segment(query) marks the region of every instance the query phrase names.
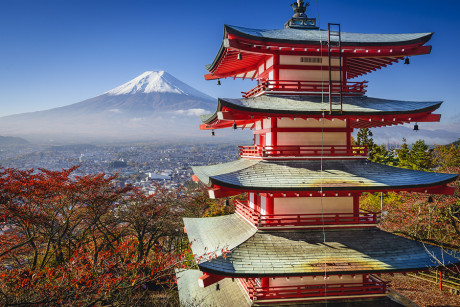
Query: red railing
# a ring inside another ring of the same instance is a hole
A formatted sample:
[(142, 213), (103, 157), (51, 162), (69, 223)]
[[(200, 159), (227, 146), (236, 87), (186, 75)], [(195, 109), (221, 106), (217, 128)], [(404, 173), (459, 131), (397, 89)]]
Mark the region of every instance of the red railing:
[(245, 204), (244, 204), (236, 199), (233, 203), (234, 206), (236, 211), (250, 222), (255, 225), (258, 225), (259, 223), (260, 214)]
[(386, 283), (374, 277), (370, 276), (363, 282), (359, 283), (325, 284), (294, 286), (264, 287), (261, 287), (257, 285), (253, 279), (247, 280), (241, 280), (243, 286), (252, 300), (275, 299), (305, 298), (335, 296), (363, 295), (370, 294), (386, 294)]
[(360, 212), (359, 214), (349, 213), (335, 213), (313, 214), (304, 214), (268, 215), (260, 216), (259, 221), (259, 227), (286, 226), (302, 226), (327, 225), (336, 225), (359, 224), (378, 224), (378, 218), (377, 213), (372, 213)]
[[(294, 92), (298, 94), (310, 94), (329, 93), (329, 81), (325, 82), (317, 81), (299, 81), (277, 80), (268, 80), (260, 83), (255, 87), (247, 92), (242, 92), (243, 97), (247, 98), (259, 95), (265, 93), (277, 93), (282, 94), (288, 92)], [(341, 86), (343, 95), (350, 95), (357, 96), (363, 95), (366, 91), (368, 81), (356, 82), (347, 82), (342, 86), (339, 81), (333, 81), (331, 91), (333, 95), (339, 95)]]
[(306, 157), (331, 156), (354, 156), (367, 157), (368, 153), (368, 149), (367, 146), (358, 146), (336, 145), (321, 146), (319, 145), (310, 145), (268, 146), (255, 145), (253, 146), (239, 146), (238, 148), (240, 156), (255, 157), (281, 157), (285, 156)]
[(236, 211), (250, 222), (261, 229), (265, 227), (287, 227), (292, 226), (299, 227), (306, 226), (335, 225), (339, 226), (344, 225), (376, 225), (380, 220), (380, 213), (372, 212), (364, 210), (356, 214), (354, 213), (335, 213), (313, 214), (289, 214), (267, 215), (262, 215), (242, 202), (238, 201), (234, 201), (234, 204)]

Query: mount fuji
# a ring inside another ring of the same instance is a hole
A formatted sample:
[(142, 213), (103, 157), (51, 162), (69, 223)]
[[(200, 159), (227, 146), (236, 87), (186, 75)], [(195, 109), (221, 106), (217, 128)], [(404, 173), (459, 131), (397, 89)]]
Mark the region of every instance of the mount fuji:
[(0, 135), (22, 137), (28, 140), (38, 142), (63, 142), (68, 143), (86, 141), (133, 141), (187, 139), (199, 137), (209, 136), (209, 133), (199, 130), (199, 115), (213, 112), (217, 106), (215, 99), (191, 87), (164, 71), (147, 71), (130, 81), (100, 95), (71, 105), (42, 111), (13, 115), (0, 118)]

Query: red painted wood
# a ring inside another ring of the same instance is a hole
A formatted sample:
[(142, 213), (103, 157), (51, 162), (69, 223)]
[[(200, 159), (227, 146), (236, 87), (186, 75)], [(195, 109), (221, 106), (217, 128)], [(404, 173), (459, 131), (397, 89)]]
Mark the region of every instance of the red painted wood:
[(357, 157), (367, 157), (368, 151), (366, 146), (357, 146), (337, 145), (323, 146), (319, 145), (296, 145), (264, 146), (260, 145), (250, 146), (239, 146), (238, 148), (240, 157), (319, 157), (323, 156), (332, 157), (344, 156)]
[(271, 117), (270, 120), (270, 129), (274, 130), (273, 131), (271, 134), (271, 146), (277, 146), (277, 131), (276, 133), (277, 125), (277, 118), (275, 117)]
[[(255, 210), (251, 209), (248, 205), (238, 201), (234, 201), (233, 204), (236, 212), (242, 216), (251, 223), (261, 229), (265, 227), (271, 227), (275, 226), (284, 227), (291, 227), (332, 225), (336, 225), (338, 228), (344, 225), (361, 225), (366, 228), (369, 225), (374, 225), (378, 223), (380, 219), (380, 213), (363, 210), (352, 213), (336, 213), (314, 214), (277, 214), (269, 213), (268, 199), (267, 198), (266, 214), (263, 215)], [(271, 196), (270, 199), (274, 199)]]
[(258, 286), (254, 280), (255, 279), (240, 279), (244, 289), (251, 299), (256, 301), (260, 304), (263, 304), (262, 300), (280, 300), (287, 299), (287, 300), (294, 298), (303, 298), (307, 299), (316, 297), (320, 299), (326, 297), (339, 296), (333, 299), (341, 299), (344, 297), (354, 295), (379, 294), (385, 294), (386, 292), (387, 284), (381, 280), (373, 276), (369, 276), (368, 278), (365, 277), (363, 282), (357, 283), (329, 284), (319, 283), (316, 285), (283, 286), (273, 287)]
[[(236, 77), (235, 71), (252, 67), (257, 63), (264, 59), (267, 55), (273, 55), (277, 57), (281, 55), (314, 56), (328, 56), (328, 48), (315, 45), (309, 45), (303, 44), (300, 46), (287, 43), (276, 43), (251, 40), (233, 35), (228, 35), (228, 39), (224, 39), (224, 46), (226, 49), (216, 65), (212, 69), (211, 73), (205, 76), (206, 80), (231, 77)], [(410, 56), (423, 54), (427, 54), (431, 52), (431, 46), (423, 46), (423, 43), (394, 46), (342, 46), (342, 51), (341, 56), (345, 59), (352, 59), (355, 60), (344, 65), (345, 70), (351, 72), (353, 68), (355, 71), (346, 77), (354, 77), (383, 67), (392, 63), (391, 59), (402, 59), (406, 56)], [(366, 68), (356, 71), (356, 66), (361, 62), (371, 66)], [(369, 58), (378, 60), (384, 58), (386, 62), (372, 62), (368, 60)], [(331, 54), (336, 57), (338, 53), (337, 48), (333, 48)], [(237, 53), (242, 53), (244, 60), (237, 60)], [(365, 57), (366, 61), (359, 61)], [(275, 70), (280, 69), (275, 66)]]
[(302, 128), (295, 127), (291, 128), (269, 128), (258, 130), (254, 130), (254, 134), (259, 134), (271, 132), (350, 132), (354, 129), (350, 128), (311, 128), (313, 127), (306, 128)]
[(223, 279), (227, 277), (225, 276), (218, 275), (207, 273), (203, 273), (203, 275), (199, 277), (199, 285), (203, 287), (207, 287), (213, 284), (218, 282)]
[(266, 215), (273, 215), (274, 213), (274, 198), (269, 196), (267, 197), (266, 198)]
[(359, 213), (360, 209), (359, 208), (359, 195), (354, 195), (353, 198), (353, 210), (354, 214), (355, 214)]
[[(307, 191), (269, 191), (245, 188), (243, 189), (233, 189), (216, 185), (213, 185), (211, 188), (216, 196), (216, 198), (232, 196), (240, 194), (249, 191), (261, 194), (262, 195), (268, 195), (272, 197), (297, 197), (298, 194), (301, 197), (307, 196), (308, 197), (321, 197), (321, 193), (315, 190)], [(438, 186), (428, 187), (396, 189), (397, 188), (382, 188), (366, 189), (365, 192), (373, 193), (376, 192), (391, 192), (404, 191), (430, 194), (453, 195), (455, 192), (455, 187), (450, 187), (446, 185), (440, 185)], [(355, 194), (359, 194), (364, 191), (350, 190), (332, 190), (328, 191), (323, 191), (322, 196), (325, 197), (331, 197), (350, 196)]]
[[(259, 96), (265, 93), (280, 94), (286, 93), (307, 94), (312, 94), (324, 92), (324, 93), (329, 92), (329, 82), (301, 80), (284, 80), (275, 79), (271, 80), (265, 80), (247, 92), (243, 92), (243, 97), (247, 98)], [(342, 88), (343, 94), (350, 96), (361, 96), (366, 93), (367, 81), (357, 82), (347, 82), (344, 79)], [(339, 91), (341, 86), (340, 81), (332, 81), (332, 91), (335, 93)]]
[(351, 145), (351, 133), (353, 132), (353, 128), (350, 127), (350, 121), (346, 121), (346, 126), (348, 131), (347, 132), (347, 138), (346, 143), (347, 141), (347, 146), (350, 147)]
[(280, 68), (279, 65), (280, 59), (279, 54), (274, 54), (273, 57), (273, 79), (278, 80), (279, 78), (279, 72)]
[[(397, 125), (405, 123), (422, 122), (439, 122), (441, 115), (439, 114), (430, 114), (435, 110), (424, 112), (407, 114), (385, 115), (362, 115), (364, 116), (333, 114), (335, 115), (325, 115), (324, 118), (329, 119), (350, 120), (350, 128), (367, 128)], [(234, 121), (236, 121), (237, 125), (253, 125), (258, 120), (269, 117), (277, 117), (298, 118), (302, 119), (311, 118), (318, 119), (324, 117), (321, 115), (308, 115), (308, 117), (298, 115), (275, 113), (277, 114), (260, 112), (256, 114), (246, 111), (237, 110), (225, 108), (222, 114), (227, 114), (224, 120), (219, 120), (209, 124), (202, 124), (200, 127), (201, 130), (206, 130), (226, 128), (231, 127)]]

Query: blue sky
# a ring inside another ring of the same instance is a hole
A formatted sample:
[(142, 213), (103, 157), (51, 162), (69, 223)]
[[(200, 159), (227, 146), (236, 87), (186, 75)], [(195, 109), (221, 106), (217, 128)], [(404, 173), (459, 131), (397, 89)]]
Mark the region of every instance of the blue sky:
[[(257, 1), (238, 0), (224, 1), (90, 0), (0, 0), (0, 116), (31, 111), (42, 110), (74, 103), (93, 97), (126, 82), (147, 70), (165, 70), (190, 85), (214, 97), (239, 97), (241, 91), (246, 91), (252, 87), (252, 83), (229, 79), (222, 81), (222, 86), (216, 86), (214, 81), (205, 81), (203, 76), (206, 72), (204, 66), (212, 61), (222, 40), (223, 23), (258, 28), (281, 28), (292, 15), (290, 4), (295, 0)], [(357, 79), (370, 81), (368, 95), (377, 97), (416, 100), (445, 100), (441, 112), (445, 123), (454, 122), (460, 113), (458, 98), (460, 58), (460, 2), (452, 0), (431, 1), (401, 0), (374, 1), (364, 0), (312, 0), (307, 15), (318, 18), (323, 29), (328, 22), (341, 23), (342, 31), (372, 33), (436, 32), (430, 43), (433, 47), (432, 55), (411, 57), (411, 65), (397, 64)]]

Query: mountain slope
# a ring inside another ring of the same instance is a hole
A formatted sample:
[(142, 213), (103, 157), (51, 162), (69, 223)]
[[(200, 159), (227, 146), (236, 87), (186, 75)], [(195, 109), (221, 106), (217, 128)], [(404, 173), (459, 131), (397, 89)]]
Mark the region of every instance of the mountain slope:
[(208, 134), (199, 130), (199, 115), (206, 113), (212, 113), (216, 106), (215, 99), (191, 87), (164, 71), (148, 71), (128, 82), (96, 97), (80, 102), (66, 106), (43, 111), (14, 115), (0, 118), (0, 133), (4, 135), (19, 136), (30, 140), (47, 141), (51, 140), (61, 142), (113, 140), (125, 141), (129, 140), (166, 139), (173, 137), (197, 137)]

